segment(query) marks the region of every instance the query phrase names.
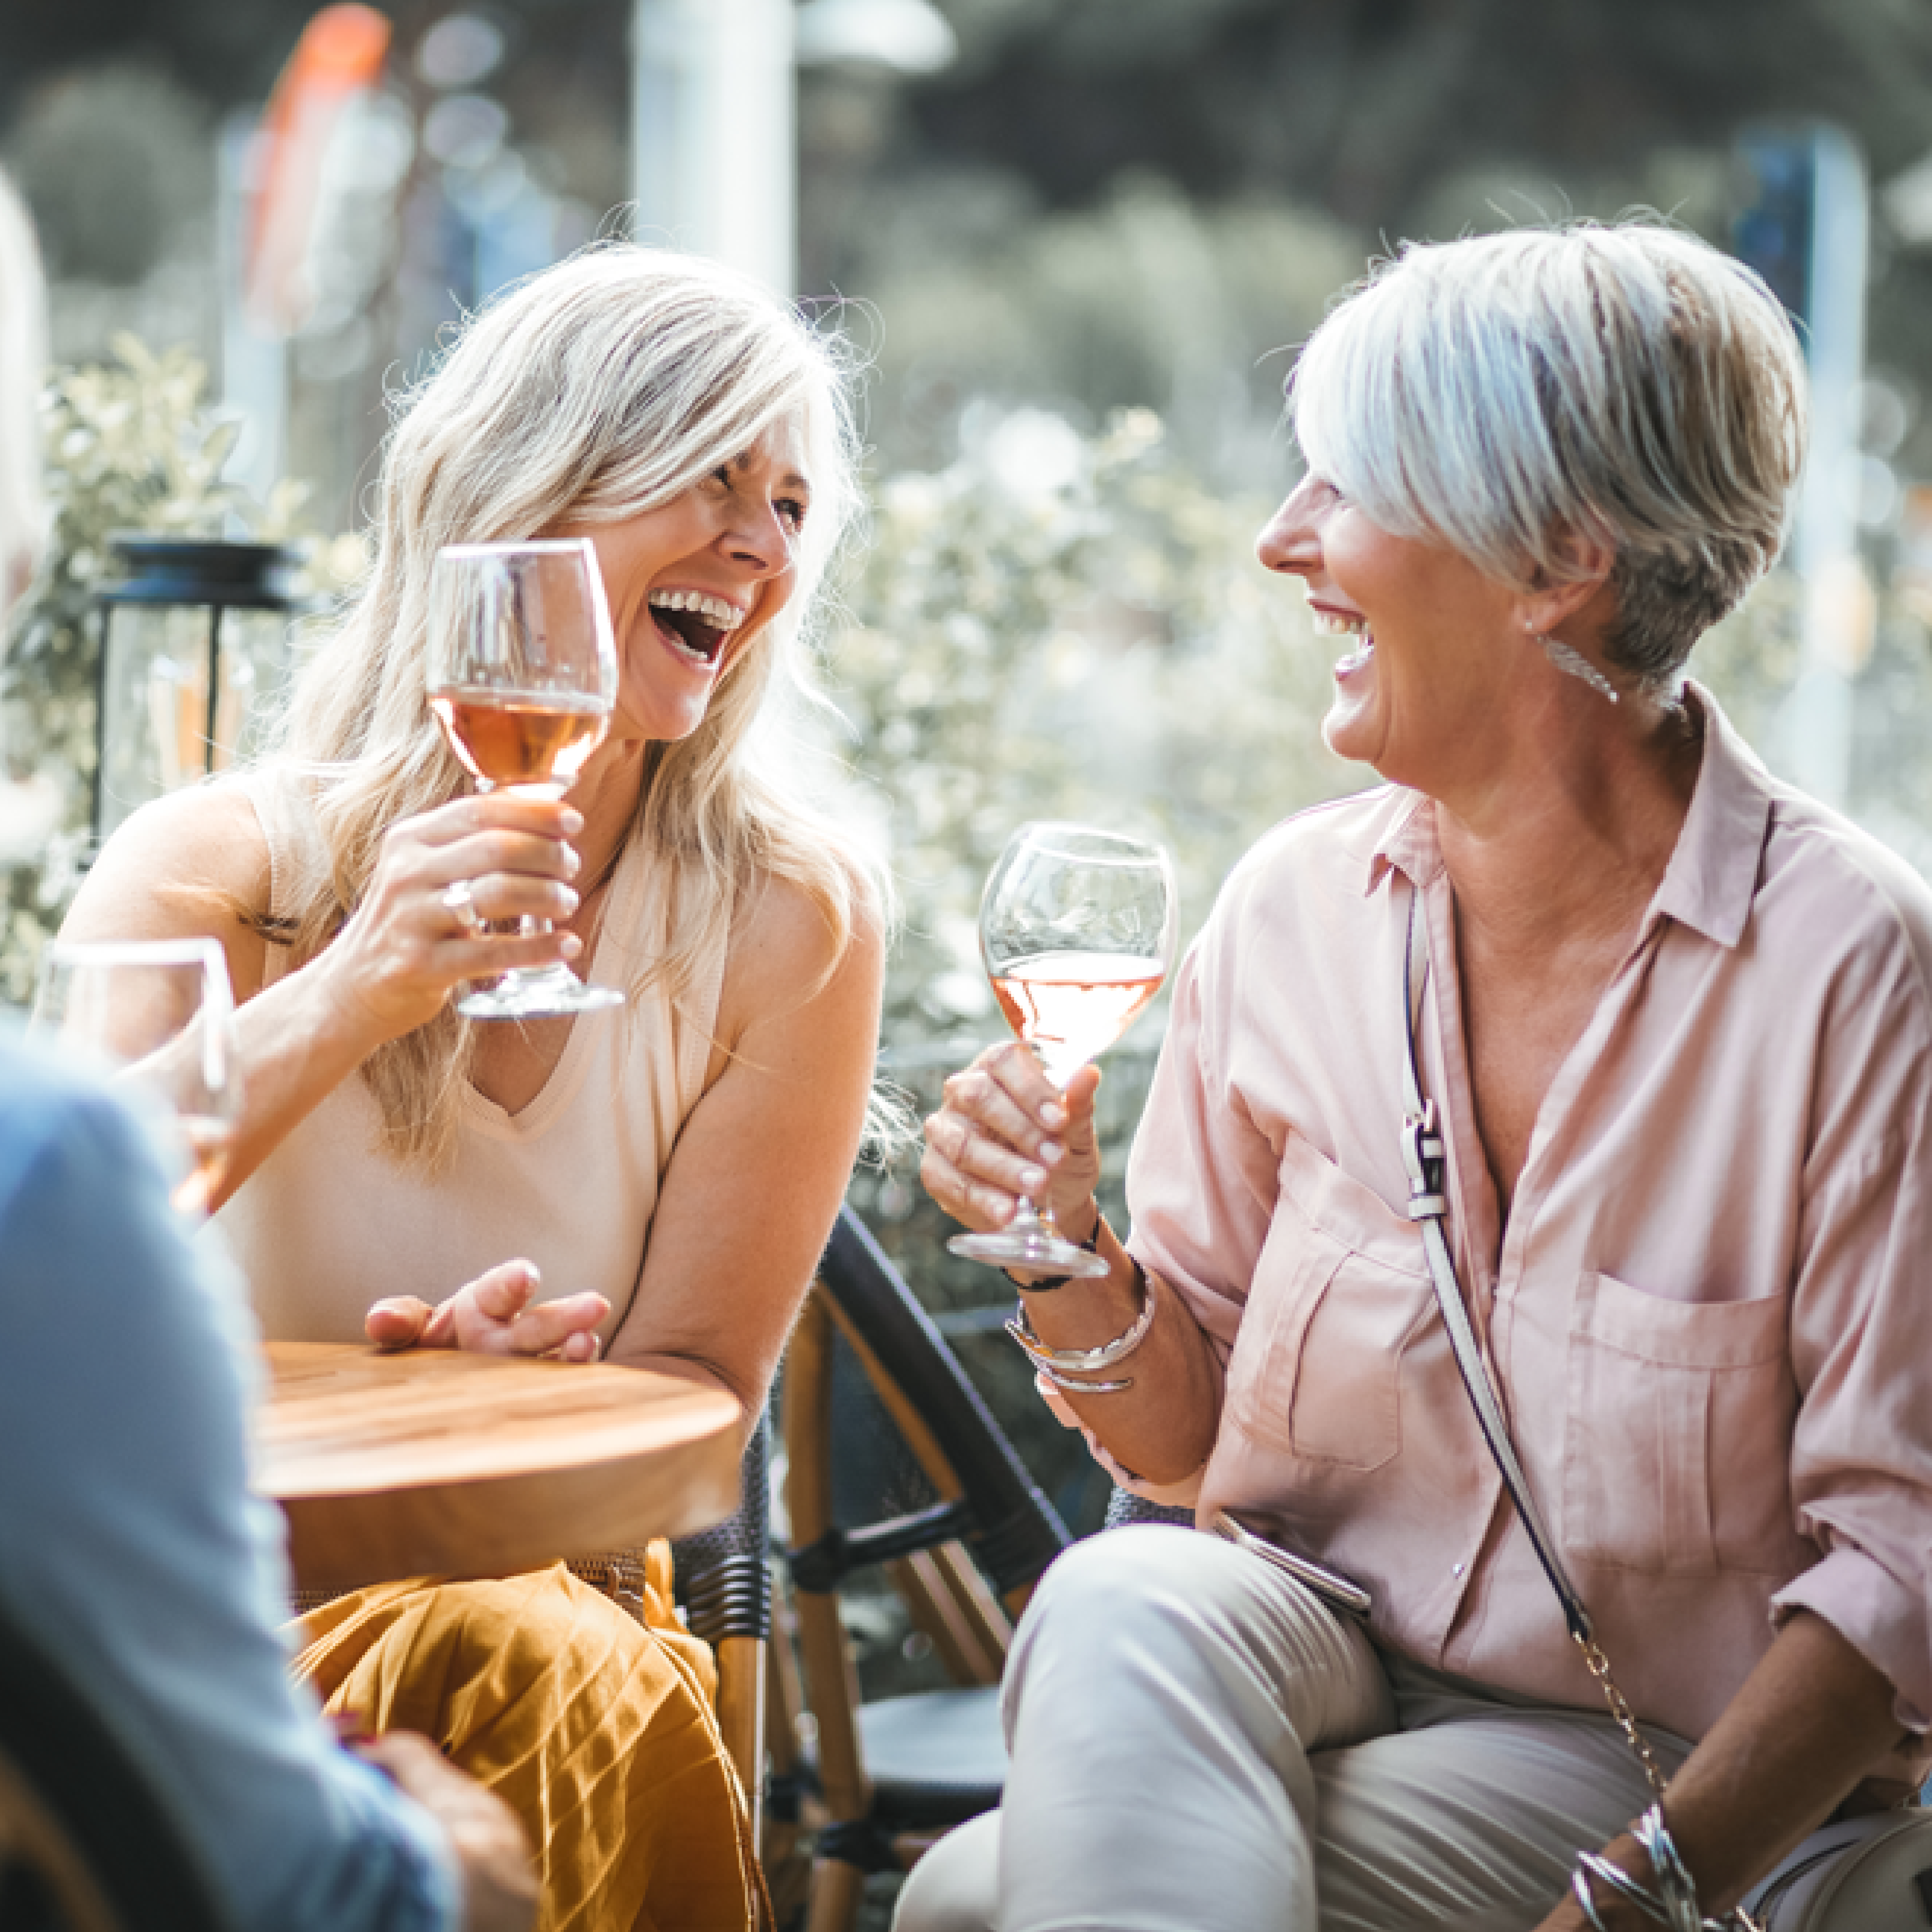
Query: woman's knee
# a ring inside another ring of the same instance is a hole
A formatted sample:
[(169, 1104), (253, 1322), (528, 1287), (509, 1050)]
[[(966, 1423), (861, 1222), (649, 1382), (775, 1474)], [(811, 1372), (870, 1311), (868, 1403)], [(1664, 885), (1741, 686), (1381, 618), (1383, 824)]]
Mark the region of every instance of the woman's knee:
[(917, 1862), (901, 1892), (892, 1921), (892, 1932), (992, 1932), (998, 1916), (1000, 1814), (996, 1810), (966, 1822), (939, 1840)]
[(1281, 1712), (1305, 1744), (1369, 1736), (1390, 1722), (1387, 1684), (1362, 1633), (1264, 1560), (1217, 1538), (1176, 1525), (1140, 1525), (1106, 1532), (1076, 1546), (1051, 1567), (1021, 1626), (1009, 1668), (1005, 1708), (1010, 1738), (1022, 1706), (1061, 1693), (1076, 1702), (1100, 1685), (1108, 1708), (1124, 1713), (1140, 1689), (1162, 1708), (1214, 1703), (1239, 1716), (1243, 1727), (1273, 1730), (1266, 1713)]

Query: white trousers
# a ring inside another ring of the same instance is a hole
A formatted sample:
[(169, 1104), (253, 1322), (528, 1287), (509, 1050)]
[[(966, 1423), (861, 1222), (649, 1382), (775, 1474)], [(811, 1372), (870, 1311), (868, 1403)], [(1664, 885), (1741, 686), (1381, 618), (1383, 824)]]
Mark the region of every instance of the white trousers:
[[(1608, 1717), (1512, 1700), (1377, 1653), (1361, 1631), (1261, 1558), (1188, 1528), (1139, 1525), (1088, 1539), (1054, 1563), (1022, 1622), (1008, 1666), (1002, 1706), (1012, 1762), (1003, 1809), (951, 1833), (920, 1862), (902, 1892), (894, 1932), (1514, 1932), (1535, 1926), (1563, 1896), (1576, 1852), (1612, 1838), (1649, 1802), (1635, 1758)], [(1682, 1738), (1646, 1730), (1666, 1776), (1690, 1748)]]

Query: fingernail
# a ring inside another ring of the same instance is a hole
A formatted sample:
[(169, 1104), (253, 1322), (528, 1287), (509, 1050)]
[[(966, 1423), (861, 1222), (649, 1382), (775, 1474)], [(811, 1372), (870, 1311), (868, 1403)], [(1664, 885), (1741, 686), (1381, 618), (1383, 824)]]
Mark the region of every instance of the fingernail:
[(1030, 1193), (1044, 1186), (1048, 1177), (1043, 1169), (1036, 1167), (1029, 1167), (1023, 1169), (1022, 1177), (1022, 1185)]
[(566, 835), (573, 836), (582, 831), (585, 822), (581, 814), (574, 808), (566, 806), (562, 815), (562, 827)]
[(1042, 1143), (1036, 1150), (1036, 1158), (1043, 1162), (1056, 1162), (1060, 1158), (1063, 1150), (1058, 1143), (1050, 1140)]
[(583, 940), (574, 933), (566, 933), (562, 938), (561, 950), (566, 958), (574, 958), (583, 951)]
[(567, 917), (574, 914), (578, 908), (580, 902), (579, 895), (572, 889), (566, 886), (560, 889), (564, 902), (564, 915)]
[(1044, 1124), (1049, 1127), (1057, 1127), (1064, 1124), (1067, 1118), (1065, 1109), (1058, 1102), (1049, 1102), (1041, 1108), (1040, 1118)]

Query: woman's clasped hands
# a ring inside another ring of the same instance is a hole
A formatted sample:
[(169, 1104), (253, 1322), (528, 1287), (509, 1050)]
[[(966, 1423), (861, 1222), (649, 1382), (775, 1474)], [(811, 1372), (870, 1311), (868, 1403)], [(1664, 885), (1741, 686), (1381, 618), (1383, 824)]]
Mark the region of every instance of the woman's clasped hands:
[(587, 1292), (531, 1305), (542, 1280), (536, 1265), (520, 1258), (500, 1264), (435, 1306), (410, 1295), (378, 1300), (368, 1309), (364, 1328), (370, 1340), (386, 1352), (416, 1347), (440, 1347), (490, 1354), (539, 1356), (579, 1363), (595, 1362), (602, 1350), (596, 1327), (610, 1313), (610, 1304), (602, 1294)]
[(1004, 1228), (1012, 1220), (1022, 1196), (1052, 1212), (1058, 1226), (1073, 1240), (1086, 1239), (1094, 1225), (1094, 1197), (1101, 1168), (1092, 1118), (1100, 1071), (1090, 1065), (1076, 1072), (1063, 1092), (1052, 1083), (1029, 1048), (1010, 1040), (988, 1048), (945, 1082), (942, 1107), (926, 1120), (921, 1179), (936, 1203), (975, 1232)]
[[(383, 1041), (408, 1033), (435, 1017), (455, 987), (465, 980), (492, 978), (511, 968), (574, 960), (584, 950), (581, 938), (564, 928), (580, 904), (574, 880), (582, 862), (569, 841), (583, 831), (582, 814), (563, 801), (502, 792), (470, 796), (397, 823), (386, 832), (370, 884), (336, 940), (316, 962)], [(556, 930), (531, 933), (489, 928), (526, 916), (556, 922)]]

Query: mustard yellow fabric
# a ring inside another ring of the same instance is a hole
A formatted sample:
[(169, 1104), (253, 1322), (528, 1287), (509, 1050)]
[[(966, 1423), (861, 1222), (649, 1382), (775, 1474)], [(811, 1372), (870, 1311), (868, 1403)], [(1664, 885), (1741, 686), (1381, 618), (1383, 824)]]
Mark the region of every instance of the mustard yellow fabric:
[(367, 1731), (414, 1730), (435, 1739), (452, 1762), (500, 1795), (524, 1822), (543, 1866), (539, 1932), (744, 1932), (757, 1924), (762, 1888), (749, 1840), (745, 1800), (723, 1746), (715, 1716), (716, 1666), (708, 1647), (684, 1630), (673, 1615), (668, 1545), (650, 1547), (644, 1624), (561, 1565), (507, 1580), (453, 1584), (422, 1580), (373, 1586), (333, 1600), (298, 1621), (296, 1672), (314, 1686), (329, 1713), (350, 1714)]

